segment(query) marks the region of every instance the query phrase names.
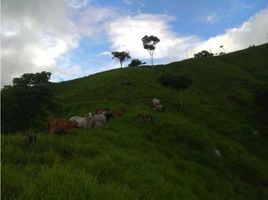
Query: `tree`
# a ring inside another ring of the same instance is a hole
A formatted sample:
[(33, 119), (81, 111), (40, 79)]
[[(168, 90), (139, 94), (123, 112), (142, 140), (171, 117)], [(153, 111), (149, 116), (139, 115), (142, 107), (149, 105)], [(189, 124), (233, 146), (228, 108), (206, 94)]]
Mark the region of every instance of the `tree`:
[(214, 54), (207, 52), (209, 51), (204, 50), (200, 52), (195, 54), (194, 55), (195, 58), (206, 57), (212, 57), (213, 55)]
[(133, 67), (141, 65), (146, 64), (146, 62), (142, 62), (141, 60), (137, 59), (132, 59), (131, 63), (127, 66), (129, 67)]
[(10, 132), (23, 131), (30, 128), (34, 127), (39, 129), (45, 129), (47, 124), (47, 120), (54, 114), (60, 112), (60, 106), (53, 97), (53, 95), (49, 81), (51, 74), (50, 72), (40, 72), (42, 73), (30, 74), (25, 74), (18, 78), (13, 78), (13, 86), (5, 86), (1, 91), (1, 103), (2, 101), (1, 110), (2, 117), (1, 120), (1, 127), (3, 132)]
[(16, 86), (34, 86), (38, 85), (45, 84), (49, 83), (49, 80), (51, 76), (51, 73), (49, 72), (42, 71), (41, 73), (37, 73), (33, 74), (34, 73), (28, 73), (24, 74), (19, 78), (14, 78), (13, 81), (13, 85)]
[(152, 36), (147, 36), (147, 35), (143, 37), (142, 40), (144, 49), (148, 50), (151, 57), (151, 62), (153, 66), (153, 55), (155, 50), (155, 46), (159, 41), (160, 43), (160, 39), (155, 36), (151, 35)]
[(130, 52), (121, 51), (123, 52), (114, 51), (110, 53), (113, 55), (113, 60), (114, 58), (117, 59), (120, 63), (122, 69), (122, 63), (127, 60), (131, 58), (130, 54), (128, 53)]

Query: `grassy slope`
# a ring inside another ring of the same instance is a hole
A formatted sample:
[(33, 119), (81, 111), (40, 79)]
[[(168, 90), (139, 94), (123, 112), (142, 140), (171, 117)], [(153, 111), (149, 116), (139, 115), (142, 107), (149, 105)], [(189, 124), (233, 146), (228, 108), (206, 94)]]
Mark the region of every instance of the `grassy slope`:
[[(31, 149), (26, 149), (23, 145), (23, 138), (20, 134), (2, 136), (2, 199), (168, 199), (268, 199), (268, 141), (264, 140), (261, 134), (254, 135), (253, 130), (258, 129), (259, 123), (255, 120), (256, 108), (254, 101), (254, 92), (268, 83), (268, 44), (221, 56), (207, 59), (192, 59), (161, 66), (118, 69), (54, 85), (55, 94), (63, 104), (63, 117), (69, 117), (73, 115), (82, 115), (97, 108), (104, 107), (115, 109), (122, 106), (127, 108), (127, 113), (123, 118), (112, 120), (104, 129), (74, 130), (71, 135), (64, 137), (57, 136), (49, 137), (45, 134), (40, 134), (38, 138), (38, 144)], [(181, 75), (189, 75), (193, 80), (193, 84), (189, 89), (178, 91), (164, 87), (156, 82), (156, 78), (162, 73), (169, 71)], [(153, 113), (148, 107), (153, 97), (159, 98), (167, 108), (167, 113)], [(136, 114), (149, 113), (155, 117), (155, 125), (141, 125), (136, 122)], [(215, 148), (220, 150), (222, 157), (217, 157), (214, 153)]]

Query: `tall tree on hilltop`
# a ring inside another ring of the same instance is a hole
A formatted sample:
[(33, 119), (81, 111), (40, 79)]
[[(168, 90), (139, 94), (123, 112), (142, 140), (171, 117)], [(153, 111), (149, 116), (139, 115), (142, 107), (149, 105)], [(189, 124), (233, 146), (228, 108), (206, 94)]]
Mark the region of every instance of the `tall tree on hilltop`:
[(143, 37), (142, 40), (144, 48), (144, 49), (148, 50), (151, 57), (151, 62), (153, 66), (153, 55), (155, 50), (155, 46), (159, 41), (160, 43), (160, 39), (158, 37), (151, 35), (152, 36), (148, 36), (147, 35)]
[(111, 53), (113, 57), (114, 60), (114, 58), (117, 59), (120, 63), (121, 69), (122, 67), (122, 63), (127, 60), (131, 58), (130, 54), (129, 52), (121, 51), (123, 52), (114, 51), (112, 52)]

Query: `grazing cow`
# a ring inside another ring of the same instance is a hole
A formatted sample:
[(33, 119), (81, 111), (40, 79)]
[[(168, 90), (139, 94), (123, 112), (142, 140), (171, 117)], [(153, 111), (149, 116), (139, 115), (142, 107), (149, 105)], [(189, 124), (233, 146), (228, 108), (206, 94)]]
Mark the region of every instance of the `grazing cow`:
[(34, 145), (36, 143), (37, 139), (37, 135), (34, 133), (30, 132), (29, 134), (28, 132), (25, 138), (25, 145), (26, 147), (30, 147)]
[(63, 119), (54, 119), (49, 122), (49, 134), (59, 133), (63, 133), (67, 135), (70, 130), (74, 127), (77, 126), (77, 122), (75, 121), (71, 121)]
[(109, 113), (109, 108), (99, 108), (101, 109), (96, 109), (95, 114), (105, 114)]
[(165, 107), (164, 106), (159, 104), (159, 105), (154, 106), (154, 111), (165, 112)]
[(106, 116), (103, 114), (97, 114), (95, 115), (94, 115), (92, 119), (92, 123), (93, 123), (95, 128), (99, 128), (103, 127), (106, 123)]
[(145, 123), (153, 123), (153, 117), (151, 115), (145, 114), (144, 115), (140, 114), (138, 116), (137, 114), (137, 119), (142, 122)]
[(125, 109), (124, 108), (120, 108), (120, 109), (113, 111), (112, 113), (114, 117), (122, 117), (125, 113)]
[(153, 99), (152, 100), (152, 104), (155, 108), (156, 105), (160, 105), (160, 100), (155, 98)]
[(215, 148), (214, 149), (214, 154), (219, 157), (221, 157), (221, 154), (219, 150)]
[(73, 121), (77, 122), (77, 126), (75, 127), (86, 128), (91, 128), (92, 124), (92, 113), (88, 113), (85, 117), (74, 116), (69, 119), (69, 121)]

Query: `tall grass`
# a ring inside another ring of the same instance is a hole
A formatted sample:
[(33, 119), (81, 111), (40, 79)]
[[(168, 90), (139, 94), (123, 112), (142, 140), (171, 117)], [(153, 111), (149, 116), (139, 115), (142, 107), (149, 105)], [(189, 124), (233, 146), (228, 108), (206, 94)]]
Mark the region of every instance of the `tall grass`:
[[(53, 88), (64, 109), (62, 117), (67, 118), (73, 115), (82, 115), (97, 108), (108, 107), (112, 110), (116, 110), (122, 107), (128, 108), (126, 114), (121, 118), (112, 119), (103, 129), (74, 129), (68, 136), (49, 136), (45, 131), (37, 135), (37, 143), (31, 147), (25, 146), (25, 136), (21, 133), (10, 135), (2, 135), (1, 145), (2, 149), (2, 171), (1, 195), (2, 199), (135, 199), (247, 199), (261, 200), (268, 199), (268, 153), (267, 142), (261, 132), (255, 136), (252, 131), (258, 129), (260, 124), (254, 117), (257, 109), (254, 103), (254, 91), (268, 82), (266, 78), (259, 73), (258, 69), (268, 71), (262, 67), (267, 64), (267, 57), (260, 52), (268, 50), (266, 45), (236, 53), (208, 59), (195, 59), (174, 63), (164, 66), (130, 68), (110, 71), (54, 85)], [(160, 74), (171, 72), (178, 75), (190, 75), (194, 83), (185, 90), (179, 91), (163, 86), (156, 81)], [(163, 113), (157, 113), (149, 108), (152, 98), (159, 98), (162, 104), (166, 106), (167, 111)], [(144, 124), (137, 120), (137, 114), (149, 114), (153, 116), (154, 124)], [(245, 54), (249, 56), (247, 65), (241, 60)], [(253, 59), (251, 54), (255, 55), (264, 62)], [(255, 67), (253, 71), (247, 66), (251, 64)], [(216, 154), (215, 150), (220, 152), (220, 156)]]

